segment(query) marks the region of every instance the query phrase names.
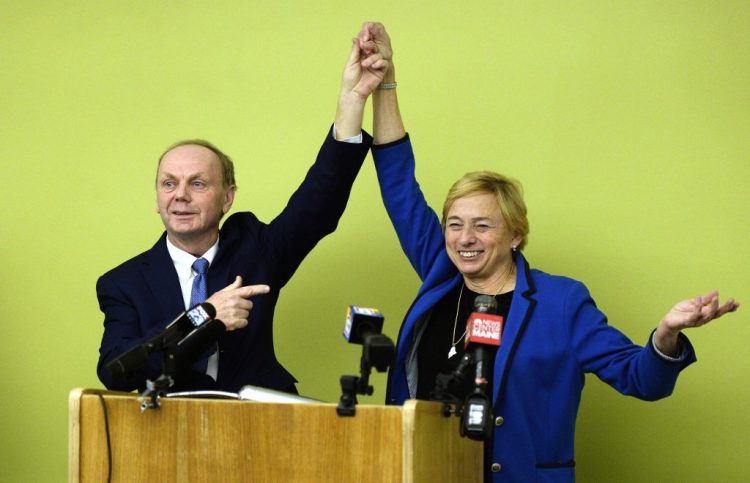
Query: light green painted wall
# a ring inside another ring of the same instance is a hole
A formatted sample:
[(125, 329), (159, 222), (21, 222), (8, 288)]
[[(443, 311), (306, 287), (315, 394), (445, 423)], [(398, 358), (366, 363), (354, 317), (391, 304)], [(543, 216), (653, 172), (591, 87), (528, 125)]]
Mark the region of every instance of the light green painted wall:
[[(235, 210), (251, 209), (266, 221), (277, 213), (305, 172), (334, 116), (340, 71), (361, 20), (381, 19), (394, 39), (402, 110), (419, 158), (418, 175), (429, 202), (438, 207), (450, 183), (466, 171), (490, 167), (523, 181), (533, 225), (527, 255), (536, 267), (584, 280), (613, 324), (641, 343), (673, 302), (715, 288), (750, 303), (748, 196), (750, 189), (750, 4), (746, 1), (637, 1), (509, 2), (505, 1), (249, 2), (57, 2), (0, 0), (0, 153), (5, 186), (0, 219), (1, 314), (0, 481), (65, 481), (67, 468), (67, 394), (73, 387), (100, 387), (94, 371), (102, 328), (94, 291), (98, 275), (152, 245), (163, 229), (152, 205), (155, 157), (176, 139), (198, 136), (213, 140), (236, 159), (239, 187)], [(737, 314), (690, 334), (700, 361), (682, 374), (673, 397), (655, 404), (620, 396), (593, 377), (588, 381), (579, 418), (577, 438), (578, 478), (584, 482), (680, 481), (749, 481), (748, 436), (750, 305)], [(277, 355), (300, 380), (303, 394), (335, 402), (340, 374), (357, 372), (358, 351), (339, 337), (347, 304), (377, 306), (386, 314), (386, 330), (393, 338), (419, 284), (399, 248), (381, 206), (372, 165), (366, 162), (338, 231), (319, 245), (283, 293), (276, 316)], [(382, 402), (385, 378), (377, 376), (375, 395), (365, 402)]]

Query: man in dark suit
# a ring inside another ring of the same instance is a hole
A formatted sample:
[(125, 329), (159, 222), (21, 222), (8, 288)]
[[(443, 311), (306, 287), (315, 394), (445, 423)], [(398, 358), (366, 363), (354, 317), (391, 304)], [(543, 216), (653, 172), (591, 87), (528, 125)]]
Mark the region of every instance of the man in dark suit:
[[(216, 349), (207, 352), (208, 359), (178, 374), (172, 389), (215, 389), (235, 392), (247, 384), (296, 393), (294, 378), (275, 358), (272, 334), (273, 314), (280, 292), (304, 258), (322, 237), (334, 231), (346, 205), (352, 185), (372, 142), (371, 137), (360, 130), (367, 94), (381, 81), (388, 65), (376, 54), (371, 68), (361, 69), (359, 44), (355, 39), (343, 76), (335, 123), (323, 144), (316, 160), (282, 212), (267, 225), (250, 212), (236, 213), (228, 217), (219, 230), (220, 221), (233, 205), (236, 190), (232, 161), (216, 147), (205, 141), (183, 141), (169, 148), (160, 159), (156, 183), (157, 209), (167, 230), (151, 249), (129, 260), (103, 275), (97, 282), (97, 296), (104, 315), (104, 331), (97, 370), (100, 379), (107, 388), (121, 390), (144, 390), (147, 379), (155, 380), (161, 372), (161, 353), (152, 354), (144, 368), (129, 378), (114, 379), (106, 369), (106, 364), (131, 348), (141, 344), (160, 333), (170, 321), (191, 306), (191, 288), (197, 277), (204, 277), (207, 299), (217, 310), (216, 318), (225, 324), (227, 331), (220, 336)], [(208, 267), (203, 276), (193, 263), (204, 258)]]

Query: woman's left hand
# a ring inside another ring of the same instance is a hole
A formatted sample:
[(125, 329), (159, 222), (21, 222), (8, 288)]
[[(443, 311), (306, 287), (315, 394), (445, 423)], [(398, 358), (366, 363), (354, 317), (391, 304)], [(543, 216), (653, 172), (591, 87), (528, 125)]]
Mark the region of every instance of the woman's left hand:
[(719, 291), (713, 291), (701, 296), (679, 302), (661, 319), (654, 336), (654, 341), (659, 350), (669, 355), (676, 355), (677, 349), (677, 341), (679, 332), (687, 328), (699, 327), (730, 312), (734, 312), (739, 308), (740, 304), (732, 298), (728, 299), (724, 304), (719, 305)]
[(704, 295), (682, 301), (675, 305), (661, 320), (660, 325), (664, 325), (667, 330), (674, 331), (680, 331), (686, 328), (697, 327), (704, 325), (709, 322), (722, 316), (727, 313), (736, 311), (740, 304), (730, 297), (724, 304), (719, 305), (719, 295), (718, 291), (713, 291)]

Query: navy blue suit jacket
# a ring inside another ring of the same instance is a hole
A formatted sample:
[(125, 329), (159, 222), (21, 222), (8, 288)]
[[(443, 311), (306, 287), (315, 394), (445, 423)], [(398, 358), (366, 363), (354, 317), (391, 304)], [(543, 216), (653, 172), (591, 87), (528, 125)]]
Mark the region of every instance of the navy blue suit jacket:
[[(216, 382), (206, 375), (187, 371), (178, 375), (174, 389), (213, 389), (237, 392), (242, 386), (249, 384), (296, 393), (294, 377), (277, 361), (274, 351), (272, 321), (280, 290), (287, 282), (305, 257), (321, 238), (334, 231), (347, 203), (352, 185), (373, 140), (365, 132), (362, 145), (336, 142), (329, 133), (313, 166), (282, 212), (270, 224), (263, 223), (250, 212), (235, 213), (227, 218), (220, 229), (218, 252), (207, 273), (208, 294), (212, 294), (233, 282), (237, 275), (242, 276), (244, 285), (267, 284), (272, 288), (270, 293), (252, 298), (254, 304), (246, 328), (224, 333), (219, 340), (219, 368)], [(144, 388), (146, 379), (154, 379), (162, 373), (162, 354), (152, 354), (145, 368), (127, 380), (113, 379), (105, 368), (106, 364), (132, 347), (141, 344), (160, 333), (169, 322), (185, 310), (177, 274), (166, 247), (166, 232), (151, 249), (129, 260), (100, 277), (97, 283), (97, 292), (100, 308), (104, 314), (104, 328), (97, 371), (100, 379), (107, 388), (127, 391)]]

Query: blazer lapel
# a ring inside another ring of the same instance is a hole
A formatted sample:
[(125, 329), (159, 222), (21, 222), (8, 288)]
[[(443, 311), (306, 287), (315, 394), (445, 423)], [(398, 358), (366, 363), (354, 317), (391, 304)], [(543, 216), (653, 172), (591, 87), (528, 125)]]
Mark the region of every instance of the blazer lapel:
[[(236, 276), (241, 273), (235, 269), (235, 273), (230, 273), (233, 268), (233, 263), (235, 259), (232, 255), (237, 252), (237, 248), (238, 238), (235, 231), (228, 230), (223, 227), (219, 236), (219, 247), (216, 255), (208, 271), (207, 286), (209, 296), (217, 291), (221, 290), (234, 281)], [(243, 285), (249, 284), (247, 280), (243, 280)]]
[(529, 267), (525, 259), (519, 252), (516, 256), (517, 273), (518, 273), (515, 289), (509, 313), (503, 329), (501, 345), (497, 353), (494, 370), (493, 406), (497, 407), (502, 401), (507, 383), (508, 376), (516, 350), (532, 315), (537, 302), (533, 297), (536, 290), (532, 281)]
[(184, 303), (177, 273), (166, 246), (166, 232), (145, 255), (142, 267), (145, 282), (154, 298), (163, 312), (163, 320), (170, 321), (174, 317), (184, 311)]

